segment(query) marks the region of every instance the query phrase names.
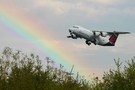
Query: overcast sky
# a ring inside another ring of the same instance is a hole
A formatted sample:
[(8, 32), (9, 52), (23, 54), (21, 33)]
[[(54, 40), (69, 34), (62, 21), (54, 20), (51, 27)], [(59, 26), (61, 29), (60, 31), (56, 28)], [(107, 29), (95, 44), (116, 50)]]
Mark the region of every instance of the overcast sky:
[[(14, 5), (14, 6), (19, 8), (24, 12), (35, 19), (37, 24), (41, 24), (47, 28), (52, 34), (59, 43), (57, 44), (62, 44), (68, 47), (70, 47), (70, 51), (67, 52), (75, 53), (73, 54), (79, 58), (79, 59), (83, 61), (81, 69), (82, 67), (87, 73), (84, 75), (90, 75), (93, 73), (100, 77), (103, 73), (104, 71), (108, 71), (111, 68), (116, 69), (113, 58), (114, 59), (122, 58), (121, 59), (121, 61), (125, 62), (125, 60), (131, 60), (135, 54), (135, 1), (133, 0), (6, 0), (4, 2), (5, 3), (10, 6), (10, 4)], [(116, 47), (103, 47), (95, 45), (88, 46), (85, 44), (85, 40), (81, 39), (74, 40), (65, 38), (69, 35), (68, 28), (72, 27), (74, 25), (79, 25), (90, 30), (117, 31), (128, 31), (132, 33), (129, 35), (120, 35), (116, 43)], [(8, 29), (4, 27), (2, 23), (0, 23), (0, 37), (1, 45), (0, 49), (2, 53), (2, 51), (4, 47), (8, 46), (14, 49), (20, 49), (25, 52), (25, 44), (30, 44), (29, 42), (24, 39), (20, 38), (17, 38), (20, 36), (14, 36), (14, 34), (13, 33), (8, 31)], [(31, 52), (31, 51), (37, 54), (41, 51), (39, 50), (33, 50), (34, 46), (26, 50), (26, 52)], [(0, 3), (3, 3), (4, 0), (0, 0)]]

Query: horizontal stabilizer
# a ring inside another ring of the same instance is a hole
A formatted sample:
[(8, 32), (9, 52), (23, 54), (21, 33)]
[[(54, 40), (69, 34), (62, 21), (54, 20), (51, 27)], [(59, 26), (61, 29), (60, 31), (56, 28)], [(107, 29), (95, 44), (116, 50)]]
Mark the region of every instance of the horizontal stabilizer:
[(106, 33), (113, 34), (115, 33), (116, 34), (130, 34), (130, 32), (121, 32), (116, 31), (112, 32), (108, 32)]
[(105, 32), (109, 34), (130, 34), (130, 32), (125, 32), (113, 31), (114, 32), (103, 31), (91, 30), (94, 32)]

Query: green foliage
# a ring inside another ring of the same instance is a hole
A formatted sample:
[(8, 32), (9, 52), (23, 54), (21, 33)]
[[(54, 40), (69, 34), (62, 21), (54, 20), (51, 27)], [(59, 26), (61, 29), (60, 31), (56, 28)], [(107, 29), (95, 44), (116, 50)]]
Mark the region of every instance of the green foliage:
[(70, 72), (68, 72), (64, 71), (63, 67), (60, 63), (60, 67), (59, 69), (54, 67), (54, 61), (50, 60), (51, 59), (47, 57), (46, 59), (47, 65), (45, 69), (44, 69), (41, 61), (37, 55), (31, 54), (28, 56), (24, 54), (20, 51), (19, 50), (15, 53), (13, 53), (11, 48), (7, 47), (4, 50), (0, 59), (0, 90), (89, 90), (89, 83), (85, 79), (81, 79), (81, 78), (78, 73), (75, 79), (73, 75), (72, 77), (72, 72), (74, 65), (72, 68)]
[(121, 69), (122, 62), (120, 62), (119, 58), (118, 61), (114, 60), (117, 67), (117, 70), (111, 70), (110, 68), (109, 72), (104, 73), (102, 79), (102, 83), (101, 81), (97, 79), (95, 80), (93, 86), (94, 84), (94, 90), (135, 90), (135, 57), (130, 61), (126, 61), (126, 62), (128, 66), (124, 66), (124, 70), (122, 72)]
[(3, 50), (2, 55), (0, 58), (0, 90), (135, 90), (135, 57), (130, 61), (131, 60), (126, 61), (127, 65), (126, 67), (125, 65), (122, 71), (121, 68), (122, 62), (120, 62), (120, 59), (114, 61), (116, 65), (117, 69), (115, 70), (110, 69), (109, 72), (104, 72), (102, 79), (100, 81), (98, 77), (94, 77), (90, 82), (82, 77), (84, 76), (79, 76), (78, 72), (76, 76), (76, 78), (72, 72), (74, 67), (75, 66), (72, 67), (70, 72), (68, 72), (64, 70), (64, 66), (60, 64), (60, 67), (58, 68), (54, 67), (54, 61), (47, 57), (45, 59), (47, 64), (45, 68), (44, 69), (41, 60), (40, 61), (39, 56), (35, 55), (32, 52), (29, 56), (24, 54), (20, 51), (18, 50), (17, 52), (13, 53), (12, 49), (8, 47), (7, 47)]

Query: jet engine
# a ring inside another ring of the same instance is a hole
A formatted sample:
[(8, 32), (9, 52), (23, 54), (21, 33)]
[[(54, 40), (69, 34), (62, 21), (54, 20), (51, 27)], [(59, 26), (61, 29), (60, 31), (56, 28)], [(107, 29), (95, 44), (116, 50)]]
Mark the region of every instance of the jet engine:
[(93, 32), (94, 36), (98, 36), (102, 33), (99, 32)]
[(105, 32), (100, 32), (102, 37), (105, 37), (109, 34)]
[(73, 39), (77, 39), (77, 37), (76, 36), (72, 34), (73, 35), (71, 35)]

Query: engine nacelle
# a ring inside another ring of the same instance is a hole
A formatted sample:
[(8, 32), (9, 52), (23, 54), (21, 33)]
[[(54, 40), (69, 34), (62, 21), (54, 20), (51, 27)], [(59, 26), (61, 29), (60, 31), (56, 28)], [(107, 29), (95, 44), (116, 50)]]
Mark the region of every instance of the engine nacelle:
[(101, 32), (101, 36), (104, 37), (105, 37), (109, 34), (105, 32)]
[(78, 38), (74, 35), (72, 35), (73, 40), (74, 39), (76, 39)]
[(94, 36), (98, 36), (102, 33), (99, 32), (93, 32)]

